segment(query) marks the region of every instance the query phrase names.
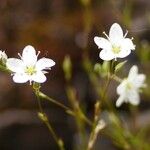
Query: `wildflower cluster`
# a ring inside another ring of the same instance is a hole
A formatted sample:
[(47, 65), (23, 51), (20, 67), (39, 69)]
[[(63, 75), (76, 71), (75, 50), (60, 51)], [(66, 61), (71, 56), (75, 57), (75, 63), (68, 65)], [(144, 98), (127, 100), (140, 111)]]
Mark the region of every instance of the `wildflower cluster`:
[[(5, 52), (0, 51), (0, 62), (1, 64), (6, 66), (8, 70), (12, 71), (13, 80), (14, 82), (19, 83), (24, 83), (28, 81), (32, 84), (32, 82), (42, 83), (46, 81), (46, 76), (44, 75), (48, 72), (44, 70), (50, 70), (53, 65), (54, 67), (55, 63), (52, 59), (46, 58), (42, 58), (38, 60), (37, 59), (40, 52), (36, 53), (35, 49), (30, 44), (23, 49), (22, 56), (19, 52), (20, 59), (16, 58), (8, 58)], [(122, 58), (126, 57), (130, 54), (132, 50), (135, 50), (135, 46), (132, 42), (133, 38), (126, 38), (128, 32), (126, 32), (123, 36), (123, 31), (119, 24), (118, 23), (114, 23), (111, 27), (108, 36), (104, 31), (104, 36), (105, 34), (106, 38), (100, 37), (94, 37), (94, 41), (98, 47), (98, 48), (102, 49), (100, 52), (99, 57), (105, 61), (109, 61), (114, 59), (116, 62), (117, 58)], [(143, 74), (138, 74), (138, 70), (137, 66), (133, 66), (130, 70), (127, 78), (123, 79), (119, 86), (117, 88), (117, 93), (119, 96), (118, 100), (117, 98), (116, 106), (118, 107), (124, 102), (128, 102), (134, 105), (138, 105), (140, 101), (139, 94), (140, 89), (144, 87), (145, 87), (144, 80), (145, 82), (145, 75)]]
[[(125, 35), (123, 35), (123, 31), (119, 24), (118, 23), (114, 23), (111, 27), (109, 32), (109, 36), (104, 32), (105, 36), (106, 34), (107, 39), (106, 39), (102, 37), (94, 37), (94, 41), (98, 47), (102, 49), (100, 52), (99, 56), (102, 60), (109, 61), (115, 59), (116, 62), (117, 58), (123, 58), (128, 56), (131, 52), (131, 50), (135, 50), (135, 46), (132, 41), (134, 39), (132, 38), (126, 38), (128, 32), (125, 33)], [(123, 79), (119, 86), (117, 88), (117, 93), (119, 96), (119, 97), (116, 102), (116, 106), (119, 107), (124, 102), (128, 102), (132, 104), (133, 105), (138, 105), (140, 101), (139, 94), (140, 89), (144, 87), (145, 87), (144, 80), (145, 82), (145, 75), (143, 74), (138, 74), (138, 70), (137, 66), (134, 65), (130, 70), (127, 78)]]
[[(65, 73), (65, 77), (68, 84), (69, 83), (66, 89), (68, 98), (72, 107), (72, 109), (57, 101), (49, 97), (45, 94), (40, 91), (41, 83), (44, 83), (47, 79), (45, 75), (55, 64), (55, 62), (51, 59), (44, 57), (38, 60), (40, 52), (35, 50), (33, 46), (29, 45), (23, 49), (22, 54), (18, 53), (20, 59), (16, 58), (10, 58), (6, 55), (5, 51), (0, 51), (0, 69), (7, 71), (11, 73), (14, 83), (25, 83), (29, 81), (30, 85), (32, 85), (33, 89), (38, 101), (39, 109), (38, 116), (45, 124), (48, 128), (54, 139), (58, 145), (60, 150), (64, 150), (64, 144), (61, 138), (57, 137), (57, 136), (49, 122), (49, 120), (41, 105), (40, 99), (45, 99), (66, 110), (64, 111), (74, 117), (76, 121), (78, 127), (83, 135), (84, 133), (85, 122), (91, 127), (91, 132), (89, 138), (88, 143), (82, 142), (87, 144), (82, 146), (81, 145), (81, 149), (91, 150), (93, 148), (99, 133), (107, 124), (103, 119), (104, 118), (100, 119), (101, 103), (105, 102), (109, 105), (105, 100), (105, 95), (109, 84), (109, 80), (104, 91), (100, 96), (100, 101), (97, 101), (95, 105), (95, 110), (93, 122), (85, 115), (80, 107), (79, 101), (76, 96), (76, 92), (75, 88), (71, 86), (70, 82), (72, 75), (72, 67), (71, 60), (69, 56), (66, 57), (63, 65), (63, 69)], [(131, 51), (135, 50), (135, 46), (133, 43), (133, 38), (127, 38), (127, 31), (124, 36), (122, 29), (118, 23), (114, 23), (111, 27), (108, 35), (104, 32), (106, 38), (100, 37), (94, 37), (94, 41), (98, 47), (101, 50), (99, 56), (104, 62), (102, 65), (100, 64), (95, 65), (95, 69), (102, 77), (106, 77), (108, 74), (109, 79), (116, 79), (114, 80), (119, 81), (119, 85), (116, 89), (116, 93), (120, 96), (119, 97), (116, 102), (116, 107), (120, 107), (124, 103), (129, 103), (133, 105), (138, 105), (140, 102), (140, 97), (139, 93), (141, 89), (146, 87), (145, 81), (146, 77), (144, 74), (138, 74), (138, 67), (134, 64), (129, 71), (128, 77), (121, 79), (115, 74), (126, 62), (126, 61), (119, 63), (117, 62), (118, 58), (124, 58), (128, 56), (131, 52)], [(112, 113), (111, 118), (119, 128), (120, 132), (120, 123), (118, 118)], [(94, 75), (89, 71), (90, 76), (92, 79), (92, 81), (97, 81)], [(91, 65), (89, 61), (86, 66), (88, 66), (89, 69)], [(94, 82), (96, 87), (97, 82)], [(99, 88), (97, 91), (100, 92)], [(88, 61), (88, 58), (85, 59)], [(108, 70), (108, 66), (110, 67)]]

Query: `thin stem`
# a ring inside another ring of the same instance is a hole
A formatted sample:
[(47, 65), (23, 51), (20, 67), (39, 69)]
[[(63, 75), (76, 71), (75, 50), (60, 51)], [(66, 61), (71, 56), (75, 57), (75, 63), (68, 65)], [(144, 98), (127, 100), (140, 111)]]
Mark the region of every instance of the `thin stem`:
[(39, 90), (34, 90), (34, 92), (37, 98), (38, 102), (38, 104), (40, 112), (38, 114), (39, 118), (44, 122), (52, 136), (57, 144), (60, 150), (65, 150), (63, 142), (60, 138), (58, 138), (55, 132), (50, 123), (46, 114), (45, 114), (41, 104), (39, 93)]
[[(59, 106), (64, 109), (65, 109), (67, 113), (73, 116), (74, 116), (77, 114), (68, 107), (61, 103), (57, 101), (52, 98), (51, 98), (43, 93), (42, 92), (38, 92), (40, 93), (40, 97), (49, 101), (53, 103), (58, 106)], [(82, 116), (81, 118), (89, 125), (91, 126), (92, 124), (92, 122), (87, 118), (83, 112), (80, 113), (82, 113), (81, 117)]]
[(103, 95), (101, 97), (101, 101), (103, 101), (104, 100), (109, 86), (111, 81), (110, 75), (108, 75), (105, 88), (104, 87)]
[(111, 79), (111, 75), (108, 75), (105, 88), (104, 88), (102, 96), (101, 94), (100, 102), (102, 102), (104, 106), (105, 103), (106, 107), (107, 105), (109, 109), (113, 109), (114, 108), (110, 105), (112, 104), (110, 103), (106, 100), (106, 96), (108, 89), (109, 86), (111, 82), (112, 77)]
[(136, 126), (137, 122), (138, 108), (137, 106), (132, 106), (130, 103), (129, 108), (131, 115), (132, 120), (131, 124), (131, 128), (132, 128), (135, 133), (137, 129), (137, 124)]
[(114, 59), (111, 63), (110, 69), (110, 73), (108, 73), (106, 84), (105, 89), (104, 87), (103, 95), (101, 97), (101, 101), (104, 102), (105, 102), (105, 103), (109, 109), (110, 110), (115, 113), (116, 111), (113, 106), (111, 102), (110, 104), (106, 99), (105, 101), (107, 90), (108, 92), (108, 88), (112, 80), (113, 79), (117, 80), (119, 82), (123, 81), (118, 77), (115, 75), (114, 70), (116, 63), (116, 62)]
[[(93, 147), (95, 142), (96, 142), (96, 139), (98, 132), (95, 132), (96, 129), (98, 125), (100, 113), (100, 103), (102, 102), (106, 104), (109, 108), (113, 108), (111, 106), (111, 104), (110, 104), (105, 100), (106, 94), (108, 90), (109, 85), (110, 85), (113, 74), (111, 74), (111, 72), (113, 73), (113, 69), (115, 64), (114, 60), (111, 65), (110, 72), (110, 73), (108, 73), (106, 84), (106, 86), (105, 86), (102, 94), (101, 97), (100, 101), (95, 104), (95, 110), (94, 119), (92, 131), (91, 131), (89, 140), (87, 150), (92, 150)], [(93, 144), (90, 144), (91, 143)]]
[[(45, 122), (46, 125), (51, 133), (53, 137), (56, 142), (57, 144), (59, 140), (52, 127), (50, 123), (49, 122)], [(63, 148), (59, 146), (60, 148), (61, 149), (65, 149)], [(58, 145), (59, 145), (59, 144), (58, 143)]]
[(68, 98), (69, 101), (72, 106), (72, 108), (75, 114), (75, 118), (78, 130), (79, 136), (81, 142), (80, 145), (80, 149), (85, 150), (87, 144), (86, 141), (86, 134), (85, 125), (83, 119), (83, 113), (79, 105), (79, 101), (78, 101), (76, 96), (76, 92), (74, 88), (72, 86), (68, 85), (66, 89), (67, 94)]
[(38, 96), (36, 92), (36, 95), (37, 99), (40, 112), (44, 113), (43, 112), (43, 111), (40, 100), (39, 96)]
[(37, 97), (39, 109), (41, 114), (41, 118), (44, 117), (42, 118), (46, 117), (45, 119), (45, 122), (44, 119), (42, 119), (42, 122), (43, 120), (45, 124), (46, 124), (48, 128), (56, 142), (57, 142), (57, 137), (51, 126), (47, 121), (47, 116), (44, 112), (44, 111), (41, 105), (40, 99), (38, 95), (36, 95)]
[(92, 131), (90, 135), (87, 147), (87, 150), (93, 150), (94, 145), (97, 139), (99, 133), (105, 126), (105, 122), (103, 120), (99, 120), (101, 121), (98, 121), (96, 125)]
[[(72, 114), (74, 114), (74, 113), (70, 108), (59, 102), (48, 96), (44, 94), (45, 95), (40, 97), (43, 98), (53, 103), (58, 106), (59, 106), (64, 109), (68, 111)], [(41, 92), (40, 91), (40, 93), (41, 93)], [(42, 92), (42, 94), (43, 94), (43, 93)]]
[(88, 119), (85, 115), (85, 113), (84, 115), (82, 111), (81, 114), (82, 112), (81, 119), (83, 119), (88, 125), (92, 126), (92, 124), (91, 120)]
[(111, 78), (120, 83), (122, 82), (122, 79), (117, 76), (114, 74), (114, 76), (113, 74)]

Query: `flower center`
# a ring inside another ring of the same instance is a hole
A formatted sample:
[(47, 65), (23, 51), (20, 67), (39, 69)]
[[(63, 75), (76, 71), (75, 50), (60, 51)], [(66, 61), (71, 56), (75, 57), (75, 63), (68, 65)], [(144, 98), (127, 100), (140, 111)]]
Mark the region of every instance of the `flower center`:
[(32, 75), (36, 73), (37, 72), (35, 68), (35, 66), (27, 66), (25, 69), (25, 73), (29, 75)]
[(126, 88), (127, 90), (131, 90), (133, 86), (131, 86), (133, 85), (129, 82), (126, 83)]
[(112, 51), (116, 54), (117, 54), (121, 51), (121, 47), (120, 46), (112, 45)]

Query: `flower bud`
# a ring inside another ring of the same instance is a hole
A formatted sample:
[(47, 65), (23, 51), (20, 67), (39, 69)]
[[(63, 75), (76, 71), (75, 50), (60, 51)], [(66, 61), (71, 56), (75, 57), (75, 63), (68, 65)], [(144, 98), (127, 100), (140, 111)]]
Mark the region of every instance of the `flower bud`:
[(72, 74), (72, 65), (71, 60), (69, 56), (66, 56), (63, 62), (63, 69), (65, 76), (65, 78), (68, 82), (71, 78)]
[(7, 56), (5, 52), (6, 51), (1, 51), (0, 49), (0, 64), (5, 65), (8, 57)]

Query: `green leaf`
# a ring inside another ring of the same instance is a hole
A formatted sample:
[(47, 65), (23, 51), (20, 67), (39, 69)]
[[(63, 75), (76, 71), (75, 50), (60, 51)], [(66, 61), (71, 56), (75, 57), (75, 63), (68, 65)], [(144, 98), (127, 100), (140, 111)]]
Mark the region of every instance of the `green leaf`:
[(120, 63), (115, 66), (115, 74), (117, 72), (126, 64), (127, 60), (124, 61)]

